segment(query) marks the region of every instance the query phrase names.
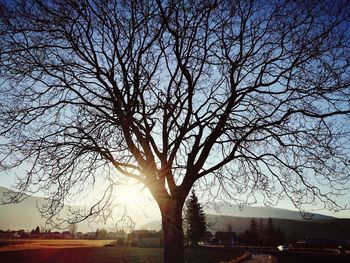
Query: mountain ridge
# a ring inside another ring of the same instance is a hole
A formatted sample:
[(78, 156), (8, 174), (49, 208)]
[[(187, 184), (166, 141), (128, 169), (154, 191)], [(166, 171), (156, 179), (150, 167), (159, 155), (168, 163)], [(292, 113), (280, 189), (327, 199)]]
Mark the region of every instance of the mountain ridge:
[[(285, 230), (292, 232), (293, 226), (299, 227), (303, 224), (298, 222), (305, 222), (307, 226), (308, 222), (313, 222), (318, 224), (323, 221), (331, 221), (337, 220), (337, 218), (319, 214), (314, 214), (314, 217), (311, 221), (303, 219), (298, 211), (277, 208), (265, 207), (259, 207), (245, 206), (243, 210), (239, 209), (238, 205), (219, 204), (221, 207), (220, 214), (214, 209), (209, 207), (205, 209), (205, 212), (208, 216), (209, 221), (215, 221), (217, 225), (213, 230), (224, 231), (228, 224), (232, 224), (236, 226), (238, 232), (246, 230), (251, 218), (269, 218), (277, 219), (277, 227), (280, 221), (282, 225), (291, 225)], [(34, 228), (38, 225), (41, 226), (45, 225), (45, 221), (41, 216), (37, 208), (37, 206), (44, 204), (45, 200), (44, 198), (35, 196), (30, 196), (22, 202), (17, 204), (12, 204), (0, 205), (0, 229), (6, 230), (11, 229), (15, 230), (22, 229), (26, 229), (28, 230)], [(137, 229), (151, 229), (160, 230), (161, 228), (160, 220), (152, 220), (148, 222), (143, 221), (137, 222)], [(92, 231), (92, 226), (80, 222), (79, 227), (79, 231)], [(5, 192), (10, 190), (4, 187), (0, 187), (0, 199), (3, 198)], [(102, 227), (94, 223), (93, 228)], [(299, 221), (292, 223), (289, 221)]]
[[(327, 220), (294, 220), (274, 218), (272, 220), (275, 227), (280, 229), (291, 238), (311, 237), (315, 238), (336, 239), (350, 239), (350, 219), (345, 219), (339, 218)], [(214, 235), (217, 231), (225, 232), (230, 230), (238, 234), (243, 232), (249, 229), (252, 218), (248, 217), (226, 216), (207, 214), (207, 222), (209, 222), (209, 226), (208, 230)], [(161, 230), (161, 220), (154, 220), (140, 227), (140, 229), (153, 230)], [(267, 222), (267, 218), (261, 218), (262, 224), (266, 226)], [(254, 218), (259, 225), (260, 223), (260, 218)]]
[(276, 218), (285, 219), (300, 220), (302, 221), (311, 219), (320, 220), (324, 220), (337, 219), (334, 217), (317, 213), (309, 213), (310, 218), (303, 216), (300, 211), (298, 211), (287, 209), (273, 207), (255, 206), (244, 206), (241, 209), (240, 206), (235, 204), (229, 204), (221, 202), (216, 204), (217, 208), (214, 208), (212, 205), (204, 209), (207, 214), (216, 214), (224, 216), (251, 217), (260, 218)]

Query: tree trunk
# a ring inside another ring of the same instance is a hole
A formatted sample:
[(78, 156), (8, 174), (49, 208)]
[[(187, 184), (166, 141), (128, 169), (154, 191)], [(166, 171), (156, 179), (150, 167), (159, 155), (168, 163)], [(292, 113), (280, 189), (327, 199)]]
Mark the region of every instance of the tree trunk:
[(164, 255), (164, 263), (184, 263), (184, 237), (182, 223), (182, 214), (183, 202), (179, 202), (174, 200), (168, 200), (165, 205), (161, 208), (162, 220), (163, 235)]

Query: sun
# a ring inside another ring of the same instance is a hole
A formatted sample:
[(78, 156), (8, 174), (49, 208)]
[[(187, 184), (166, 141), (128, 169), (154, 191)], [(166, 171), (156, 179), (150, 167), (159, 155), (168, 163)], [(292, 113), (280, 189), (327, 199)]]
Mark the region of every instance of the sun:
[(133, 184), (129, 183), (127, 184), (121, 185), (115, 188), (113, 196), (114, 196), (114, 201), (117, 205), (121, 205), (126, 207), (128, 209), (133, 209), (131, 210), (148, 207), (152, 202), (152, 197), (148, 189), (139, 184)]
[(159, 220), (160, 216), (160, 211), (158, 206), (156, 202), (147, 188), (139, 184), (131, 183), (124, 183), (116, 186), (113, 190), (113, 202), (115, 205), (114, 214), (116, 218), (120, 217), (121, 219), (126, 220), (127, 224), (131, 222), (128, 221), (130, 218), (132, 222), (132, 228), (144, 228), (144, 225), (150, 222), (155, 220)]

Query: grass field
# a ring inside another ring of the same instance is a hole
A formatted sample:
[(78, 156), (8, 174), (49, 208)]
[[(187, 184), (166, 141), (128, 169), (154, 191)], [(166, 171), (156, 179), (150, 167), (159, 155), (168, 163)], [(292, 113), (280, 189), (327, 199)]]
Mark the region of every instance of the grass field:
[[(0, 240), (0, 262), (23, 263), (21, 262), (32, 263), (106, 263), (162, 263), (163, 251), (161, 248), (148, 248), (126, 247), (104, 247), (111, 241), (89, 240)], [(191, 263), (215, 263), (223, 261), (228, 261), (242, 254), (242, 251), (222, 251), (218, 252), (210, 249), (186, 249), (185, 254), (186, 262)]]
[[(0, 262), (13, 263), (113, 263), (163, 263), (163, 250), (159, 248), (118, 247), (114, 246), (106, 246), (112, 241), (98, 240), (37, 240), (0, 240)], [(280, 252), (276, 250), (272, 250), (268, 251), (258, 247), (254, 248), (225, 248), (203, 247), (195, 249), (185, 248), (185, 259), (187, 263), (211, 263), (226, 262), (238, 257), (246, 251), (250, 252), (255, 255), (273, 255), (277, 262), (290, 263), (301, 262), (314, 263), (350, 263), (350, 254), (338, 254), (327, 251), (299, 250), (293, 250), (285, 252)]]

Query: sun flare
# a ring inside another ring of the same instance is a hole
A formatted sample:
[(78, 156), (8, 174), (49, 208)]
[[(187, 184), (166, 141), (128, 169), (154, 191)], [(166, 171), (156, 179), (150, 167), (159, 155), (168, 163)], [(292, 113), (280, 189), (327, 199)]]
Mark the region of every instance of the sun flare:
[(142, 187), (141, 185), (135, 184), (126, 184), (128, 185), (123, 185), (116, 187), (114, 195), (114, 202), (118, 205), (122, 205), (126, 207), (128, 209), (132, 209), (145, 208), (150, 205), (152, 205), (153, 200), (151, 195), (147, 188)]

